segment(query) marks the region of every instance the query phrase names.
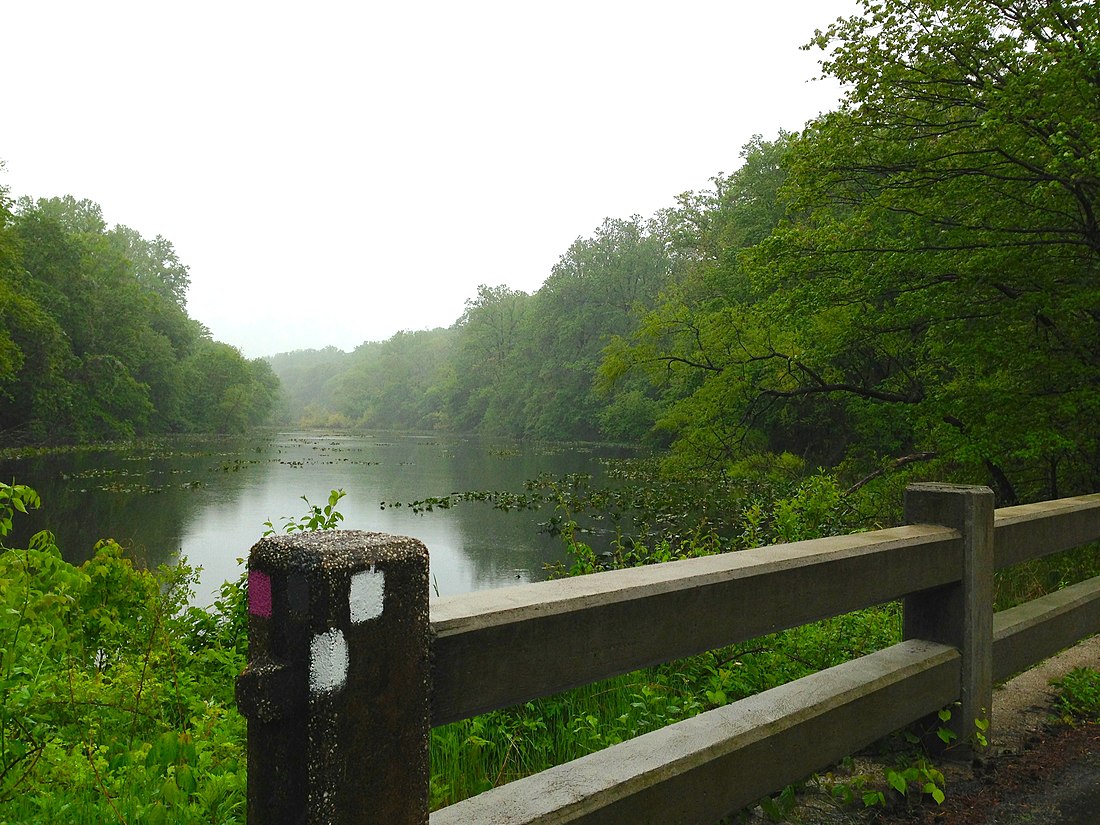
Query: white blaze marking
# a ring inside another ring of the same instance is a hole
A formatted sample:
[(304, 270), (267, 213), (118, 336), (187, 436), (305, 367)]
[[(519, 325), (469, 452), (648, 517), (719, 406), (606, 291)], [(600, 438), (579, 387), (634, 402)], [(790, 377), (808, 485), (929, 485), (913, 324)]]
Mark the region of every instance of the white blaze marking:
[(347, 643), (340, 629), (333, 629), (328, 632), (316, 635), (311, 641), (310, 660), (310, 687), (312, 692), (330, 692), (342, 688), (346, 681), (349, 660)]
[(350, 620), (354, 625), (380, 616), (383, 612), (384, 600), (384, 572), (375, 570), (373, 564), (371, 569), (358, 572), (351, 577), (349, 592)]

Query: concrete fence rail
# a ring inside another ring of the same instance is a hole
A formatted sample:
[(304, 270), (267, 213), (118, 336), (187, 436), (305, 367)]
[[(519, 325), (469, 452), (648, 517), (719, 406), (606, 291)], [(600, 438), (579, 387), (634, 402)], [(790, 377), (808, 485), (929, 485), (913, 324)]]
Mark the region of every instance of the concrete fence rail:
[[(238, 703), (249, 724), (249, 820), (254, 823), (386, 823), (390, 825), (477, 825), (531, 823), (709, 823), (943, 707), (959, 703), (951, 722), (963, 742), (990, 713), (993, 684), (1100, 630), (1100, 577), (993, 615), (993, 571), (1100, 539), (1100, 494), (995, 510), (988, 488), (920, 483), (905, 491), (906, 526), (444, 598), (428, 602), (427, 549), (413, 539), (350, 531), (268, 537), (252, 548), (249, 563), (250, 664), (238, 683)], [(896, 599), (903, 601), (903, 643), (714, 710), (428, 814), (428, 728), (623, 673)]]

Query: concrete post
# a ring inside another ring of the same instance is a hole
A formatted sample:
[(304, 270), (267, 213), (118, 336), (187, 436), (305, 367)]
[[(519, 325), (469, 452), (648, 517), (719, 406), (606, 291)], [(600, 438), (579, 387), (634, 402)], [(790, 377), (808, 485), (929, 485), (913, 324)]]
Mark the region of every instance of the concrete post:
[(977, 720), (991, 721), (992, 687), (994, 496), (988, 487), (922, 483), (907, 486), (904, 498), (905, 520), (911, 524), (933, 524), (954, 528), (963, 535), (962, 580), (946, 586), (908, 596), (904, 601), (903, 635), (905, 639), (921, 639), (952, 645), (961, 651), (961, 707), (953, 709), (950, 725), (957, 737), (955, 752), (962, 756), (981, 749), (974, 740)]
[(248, 722), (248, 821), (254, 825), (384, 823), (388, 825), (428, 825), (429, 661), (428, 557), (426, 547), (414, 539), (354, 531), (317, 531), (264, 538), (250, 550), (248, 577), (249, 665), (237, 682), (237, 704)]

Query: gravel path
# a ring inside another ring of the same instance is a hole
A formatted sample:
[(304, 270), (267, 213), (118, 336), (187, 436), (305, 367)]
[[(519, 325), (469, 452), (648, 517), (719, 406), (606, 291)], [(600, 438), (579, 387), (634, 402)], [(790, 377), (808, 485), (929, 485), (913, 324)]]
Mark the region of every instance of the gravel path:
[[(1069, 825), (1100, 825), (1100, 725), (1052, 725), (1056, 692), (1049, 684), (1079, 666), (1100, 669), (1100, 636), (1096, 636), (1049, 659), (995, 689), (992, 719), (994, 725), (989, 753), (975, 764), (941, 764), (946, 778), (946, 800), (940, 807), (931, 802), (888, 811), (838, 808), (821, 795), (808, 794), (787, 821), (801, 825), (851, 825), (862, 822), (877, 825)], [(859, 771), (882, 776), (883, 766), (861, 760)], [(743, 821), (747, 825), (763, 825), (768, 822), (759, 809)]]
[(1070, 726), (1052, 723), (1056, 690), (1049, 684), (1077, 667), (1100, 668), (1100, 636), (1095, 636), (1019, 675), (994, 692), (993, 723), (996, 727), (988, 756), (979, 765), (960, 768), (954, 777), (948, 777), (947, 799), (941, 807), (928, 806), (904, 816), (882, 819), (880, 823), (935, 823), (947, 825), (1100, 825), (1100, 724)]
[[(1049, 717), (1056, 692), (1049, 684), (1077, 667), (1100, 668), (1100, 636), (1095, 636), (1021, 674), (995, 690), (993, 716), (996, 731), (993, 742), (994, 749), (1002, 751), (1021, 748), (1031, 733), (1042, 727)], [(1100, 816), (1095, 822), (1100, 823)]]

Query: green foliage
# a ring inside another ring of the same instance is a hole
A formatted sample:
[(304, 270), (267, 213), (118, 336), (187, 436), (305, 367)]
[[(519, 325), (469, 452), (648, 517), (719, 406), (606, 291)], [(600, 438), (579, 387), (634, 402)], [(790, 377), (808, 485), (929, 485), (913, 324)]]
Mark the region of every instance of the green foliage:
[(1095, 543), (1070, 550), (1060, 552), (997, 572), (995, 576), (994, 607), (999, 612), (1071, 585), (1100, 575), (1100, 553)]
[(901, 630), (897, 608), (869, 610), (618, 677), (434, 729), (430, 743), (432, 808), (452, 803), (495, 786), (627, 740), (893, 643)]
[(985, 717), (974, 720), (974, 727), (973, 738), (976, 744), (982, 748), (988, 747), (989, 743), (989, 732), (990, 722), (988, 718)]
[(578, 238), (564, 253), (540, 289), (533, 295), (504, 286), (481, 285), (452, 328), (397, 333), (385, 342), (366, 342), (350, 354), (327, 350), (286, 353), (270, 360), (288, 390), (287, 413), (298, 424), (485, 433), (559, 440), (609, 438), (634, 442), (646, 438), (661, 407), (660, 394), (641, 379), (624, 381), (614, 388), (597, 386), (596, 371), (614, 337), (629, 334), (636, 328), (640, 312), (652, 303), (677, 263), (670, 255), (667, 226), (661, 215), (654, 219), (605, 220), (590, 238)]
[(1057, 705), (1064, 718), (1096, 723), (1100, 723), (1100, 669), (1083, 667), (1072, 670), (1054, 684), (1058, 691)]
[(842, 807), (859, 806), (866, 808), (892, 808), (899, 804), (917, 804), (925, 795), (939, 805), (945, 800), (945, 778), (941, 772), (924, 756), (901, 757), (896, 766), (885, 768), (881, 776), (865, 773), (846, 775), (831, 771), (816, 779), (825, 789), (832, 800)]
[(797, 803), (797, 791), (795, 785), (789, 785), (777, 794), (760, 799), (758, 803), (766, 816), (771, 822), (779, 823), (787, 821), (789, 816), (793, 811)]
[[(40, 532), (25, 547), (0, 550), (0, 781), (0, 820), (26, 822), (244, 822), (244, 723), (233, 706), (233, 684), (244, 663), (244, 640), (238, 616), (239, 588), (228, 585), (211, 611), (185, 606), (197, 573), (185, 565), (153, 572), (136, 569), (115, 541), (100, 541), (93, 558), (77, 568), (63, 561), (50, 533)], [(1, 536), (10, 528), (10, 515), (40, 504), (32, 489), (19, 485), (0, 485)]]
[[(291, 533), (303, 531), (326, 530), (336, 529), (344, 518), (343, 514), (336, 509), (336, 504), (347, 494), (343, 489), (330, 491), (327, 504), (323, 506), (311, 504), (306, 496), (301, 496), (308, 509), (306, 514), (296, 519), (289, 517), (283, 517), (283, 533)], [(262, 535), (266, 537), (278, 533), (272, 522), (269, 520), (263, 523), (265, 528)]]
[[(310, 405), (306, 409), (315, 420), (338, 415), (338, 421), (349, 422), (362, 426), (386, 429), (427, 430), (440, 428), (448, 420), (443, 400), (450, 362), (455, 344), (455, 334), (452, 330), (436, 329), (412, 332), (399, 332), (386, 342), (366, 343), (339, 361), (328, 362), (333, 375), (324, 384), (318, 394), (309, 397)], [(285, 366), (292, 367), (299, 359), (294, 359)]]
[[(900, 607), (892, 603), (752, 640), (435, 729), (432, 735), (432, 807), (454, 802), (498, 784), (564, 762), (893, 644), (900, 638)], [(574, 575), (704, 555), (793, 537), (808, 538), (848, 530), (852, 515), (831, 476), (807, 473), (799, 460), (789, 456), (765, 456), (741, 464), (719, 479), (662, 475), (656, 462), (628, 461), (613, 464), (611, 474), (618, 485), (597, 489), (586, 476), (542, 477), (528, 481), (523, 494), (471, 493), (412, 502), (420, 511), (453, 506), (471, 498), (486, 498), (503, 507), (549, 506), (555, 509), (545, 528), (560, 534), (572, 556), (571, 568), (557, 573)], [(599, 553), (582, 540), (610, 521), (616, 536), (609, 552)], [(769, 803), (774, 813), (790, 802), (789, 795)]]
[(1044, 4), (980, 2), (865, 2), (860, 16), (839, 20), (815, 38), (825, 72), (847, 84), (845, 105), (811, 123), (802, 135), (749, 143), (739, 171), (715, 178), (713, 190), (685, 195), (668, 219), (685, 264), (635, 331), (609, 349), (602, 375), (608, 383), (645, 373), (665, 401), (658, 425), (670, 434), (679, 463), (720, 467), (756, 450), (789, 451), (825, 467), (843, 465), (849, 483), (887, 483), (902, 467), (960, 481), (990, 483), (1002, 504), (1094, 490), (1100, 481), (1097, 372), (1098, 344), (1096, 273), (1100, 264), (1097, 77), (1095, 67), (1100, 19), (1096, 4), (1075, 0)]
[(936, 730), (936, 736), (944, 745), (949, 746), (957, 740), (957, 734), (947, 726), (952, 716), (950, 709), (943, 708), (938, 713), (938, 720), (942, 723)]
[(13, 519), (15, 512), (26, 514), (29, 509), (38, 509), (41, 505), (41, 501), (36, 491), (26, 485), (0, 483), (0, 552), (7, 549), (2, 540), (10, 534), (13, 526)]
[[(914, 724), (876, 743), (871, 759), (872, 763), (883, 766), (872, 771), (855, 769), (856, 759), (848, 756), (831, 769), (815, 776), (814, 781), (830, 800), (842, 808), (857, 807), (893, 810), (902, 807), (914, 809), (929, 798), (938, 806), (946, 800), (946, 780), (932, 758), (962, 744), (951, 727), (952, 709), (943, 707), (930, 723)], [(975, 719), (968, 744), (983, 747), (989, 745), (987, 737), (990, 725), (988, 718)]]
[[(266, 359), (283, 387), (282, 407), (278, 413), (278, 421), (286, 424), (301, 422), (301, 426), (324, 426), (326, 417), (335, 409), (332, 379), (350, 368), (351, 355), (331, 345), (320, 350), (303, 350), (271, 356)], [(312, 411), (307, 414), (307, 409), (312, 407)]]
[(122, 225), (108, 229), (97, 203), (70, 198), (20, 199), (14, 214), (0, 188), (0, 428), (8, 443), (125, 438), (143, 434), (182, 431), (236, 432), (266, 420), (276, 404), (278, 382), (263, 362), (247, 362), (236, 349), (211, 341), (207, 330), (186, 315), (187, 267), (180, 262), (171, 243), (160, 235), (151, 240)]
[[(861, 511), (865, 502), (857, 495), (844, 495), (834, 474), (819, 471), (810, 474), (795, 456), (759, 456), (732, 466), (724, 473), (683, 475), (651, 460), (619, 460), (609, 467), (610, 484), (596, 489), (588, 476), (542, 477), (528, 482), (526, 505), (554, 506), (555, 512), (544, 528), (562, 535), (573, 560), (568, 574), (577, 575), (602, 569), (627, 567), (850, 532), (873, 524), (872, 515)], [(588, 540), (613, 530), (609, 549), (596, 552)]]
[(246, 360), (236, 348), (219, 342), (204, 339), (197, 342), (193, 350), (181, 366), (188, 380), (190, 389), (183, 401), (184, 408), (193, 428), (198, 431), (212, 433), (233, 433), (242, 432), (266, 422), (275, 407), (279, 391), (278, 381), (267, 362), (262, 359)]

